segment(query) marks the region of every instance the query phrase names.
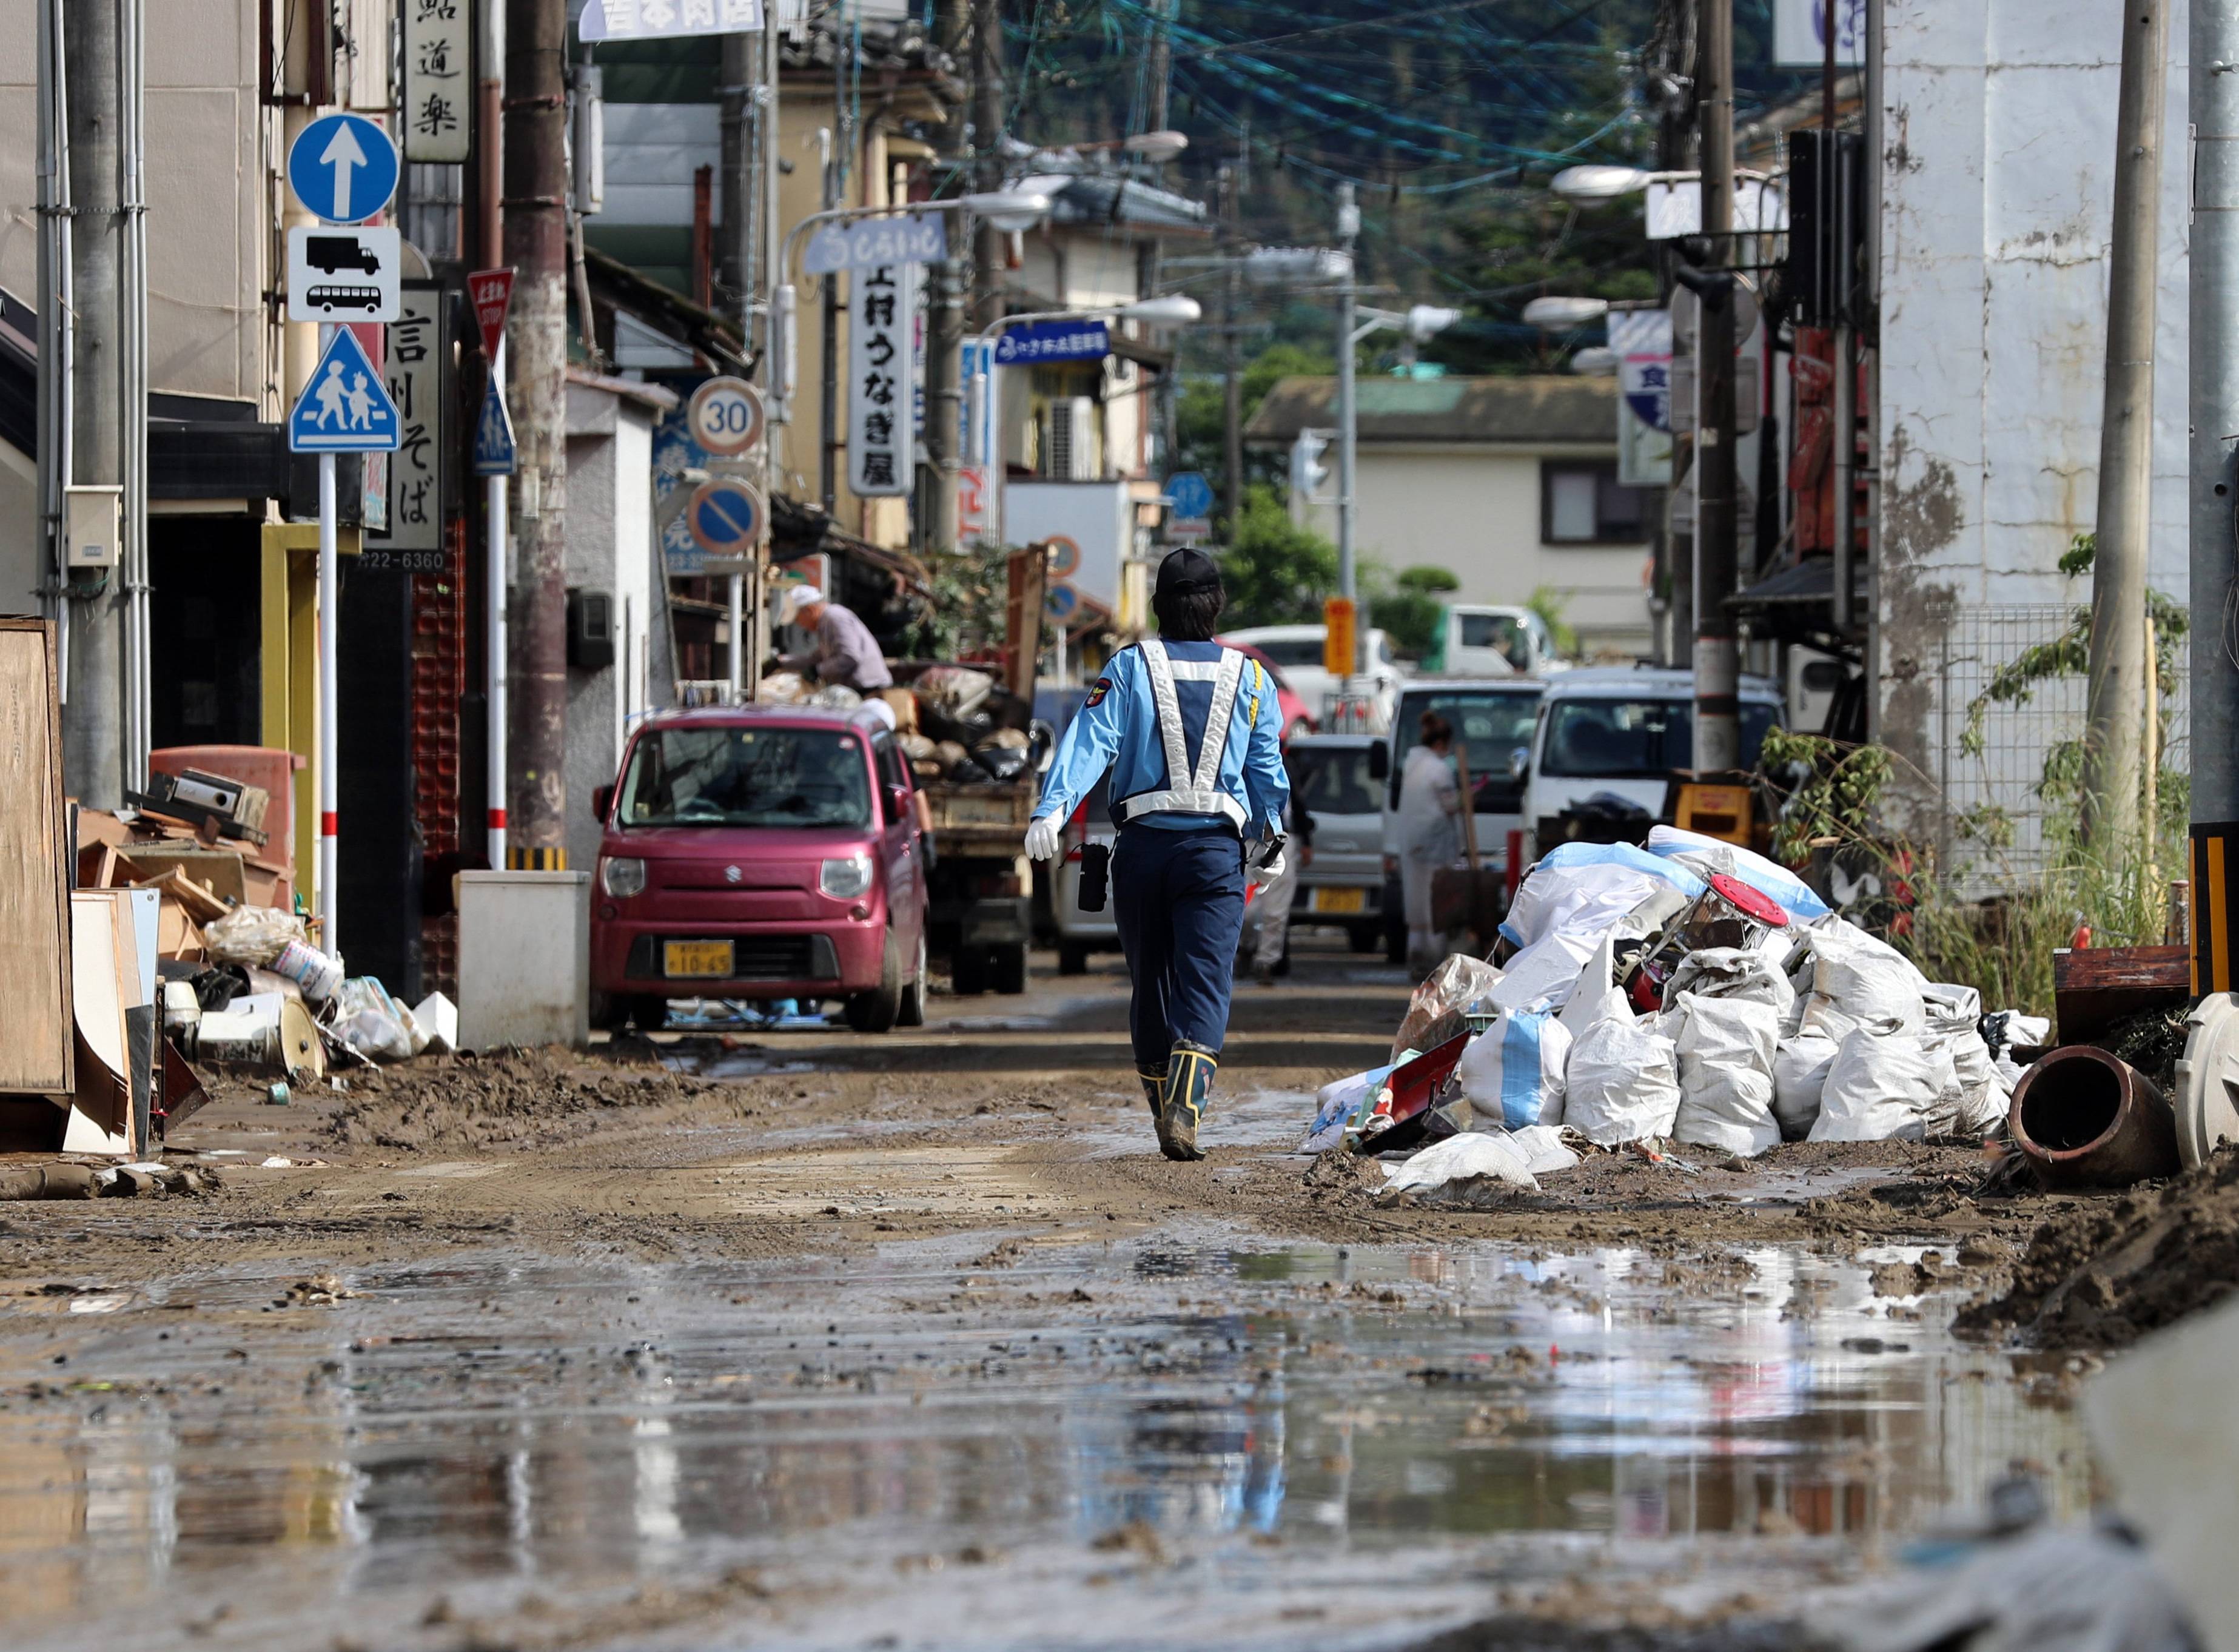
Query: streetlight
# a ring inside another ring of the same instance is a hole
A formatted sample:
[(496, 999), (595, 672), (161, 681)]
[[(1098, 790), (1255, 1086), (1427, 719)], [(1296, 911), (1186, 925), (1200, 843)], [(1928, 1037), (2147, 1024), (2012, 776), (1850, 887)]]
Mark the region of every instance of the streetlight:
[(992, 535), (996, 544), (1002, 544), (1003, 504), (1006, 480), (999, 435), (993, 454), (978, 451), (989, 396), (993, 394), (993, 351), (988, 348), (998, 335), (1013, 327), (1040, 322), (1083, 321), (1106, 317), (1168, 327), (1189, 325), (1201, 319), (1202, 309), (1197, 301), (1186, 295), (1173, 295), (1138, 300), (1123, 305), (1024, 313), (998, 316), (982, 328), (977, 337), (983, 348), (978, 352), (967, 412), (967, 463), (988, 463), (993, 473), (988, 480)]
[(1525, 324), (1547, 332), (1562, 332), (1605, 319), (1609, 310), (1609, 300), (1597, 297), (1550, 295), (1533, 299), (1525, 306), (1521, 316)]

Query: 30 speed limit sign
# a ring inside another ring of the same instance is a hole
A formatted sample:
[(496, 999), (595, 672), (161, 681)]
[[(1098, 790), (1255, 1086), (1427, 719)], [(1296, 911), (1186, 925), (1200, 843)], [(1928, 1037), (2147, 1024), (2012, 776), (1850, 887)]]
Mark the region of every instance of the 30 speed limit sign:
[(748, 452), (761, 441), (765, 424), (762, 398), (755, 387), (736, 377), (726, 375), (709, 379), (694, 389), (688, 406), (688, 421), (691, 435), (699, 445), (711, 454), (728, 457)]

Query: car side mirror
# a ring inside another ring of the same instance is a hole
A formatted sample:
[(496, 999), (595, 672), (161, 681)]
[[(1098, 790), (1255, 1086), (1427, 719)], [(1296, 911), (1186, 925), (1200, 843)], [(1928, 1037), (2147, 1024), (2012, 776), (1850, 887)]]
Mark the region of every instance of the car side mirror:
[(1521, 783), (1528, 777), (1530, 765), (1530, 748), (1526, 746), (1517, 746), (1511, 751), (1508, 766), (1510, 777), (1513, 782)]
[(908, 787), (900, 785), (888, 785), (886, 793), (886, 809), (890, 824), (907, 824), (913, 819), (912, 794)]
[(595, 787), (592, 793), (592, 806), (595, 818), (602, 823), (606, 820), (613, 798), (614, 787), (610, 785), (602, 785)]
[(1380, 742), (1371, 746), (1368, 754), (1369, 774), (1372, 780), (1381, 781), (1388, 778), (1391, 770), (1389, 747), (1385, 744)]

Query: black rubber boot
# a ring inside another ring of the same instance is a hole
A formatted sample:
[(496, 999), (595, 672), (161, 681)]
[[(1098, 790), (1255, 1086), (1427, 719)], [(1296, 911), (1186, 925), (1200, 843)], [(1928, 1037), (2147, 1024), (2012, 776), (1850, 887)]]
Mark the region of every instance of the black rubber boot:
[(1161, 1150), (1168, 1158), (1181, 1162), (1200, 1161), (1205, 1156), (1197, 1144), (1197, 1134), (1209, 1097), (1219, 1063), (1215, 1052), (1186, 1041), (1178, 1041), (1173, 1050), (1161, 1107), (1158, 1116), (1158, 1132)]
[(1160, 1116), (1164, 1089), (1166, 1079), (1166, 1070), (1163, 1068), (1155, 1071), (1139, 1068), (1138, 1078), (1143, 1086), (1145, 1095), (1154, 1124)]

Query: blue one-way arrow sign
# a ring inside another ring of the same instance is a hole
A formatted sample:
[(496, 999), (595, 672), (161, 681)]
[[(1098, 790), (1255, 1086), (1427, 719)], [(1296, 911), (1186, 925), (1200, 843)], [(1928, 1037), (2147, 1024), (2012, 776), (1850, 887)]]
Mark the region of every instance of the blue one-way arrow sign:
[(338, 328), (289, 418), (289, 448), (298, 453), (392, 452), (399, 447), (401, 423), (397, 408), (355, 335), (347, 328)]
[(398, 182), (399, 162), (395, 143), (377, 123), (360, 115), (340, 113), (324, 116), (306, 126), (289, 150), (288, 178), (298, 199), (316, 216), (335, 222), (356, 222), (370, 217), (388, 205)]
[(476, 425), (472, 459), (473, 473), (482, 477), (513, 475), (517, 467), (517, 452), (508, 413), (497, 381), (489, 382)]

